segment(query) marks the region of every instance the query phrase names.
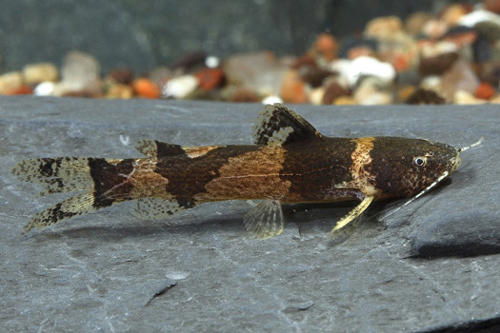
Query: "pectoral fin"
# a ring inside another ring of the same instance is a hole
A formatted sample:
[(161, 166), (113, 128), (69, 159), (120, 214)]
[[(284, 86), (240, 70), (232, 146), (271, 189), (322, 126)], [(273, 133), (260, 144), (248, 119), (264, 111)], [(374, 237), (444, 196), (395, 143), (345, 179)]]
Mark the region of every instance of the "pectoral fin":
[(281, 234), (284, 228), (284, 218), (280, 202), (276, 200), (265, 200), (250, 210), (244, 217), (244, 223), (247, 230), (258, 238), (263, 239), (269, 238)]
[(358, 205), (345, 216), (337, 222), (336, 226), (332, 230), (329, 235), (333, 238), (337, 238), (337, 235), (340, 234), (341, 229), (343, 228), (353, 221), (360, 217), (362, 214), (369, 206), (374, 199), (374, 196), (366, 196)]

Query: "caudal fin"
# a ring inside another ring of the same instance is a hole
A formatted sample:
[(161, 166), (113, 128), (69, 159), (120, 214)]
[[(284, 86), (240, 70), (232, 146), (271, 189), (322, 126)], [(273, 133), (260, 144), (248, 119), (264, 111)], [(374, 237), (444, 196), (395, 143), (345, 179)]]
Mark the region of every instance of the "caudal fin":
[(84, 214), (110, 206), (114, 203), (132, 199), (129, 195), (131, 187), (127, 178), (133, 171), (132, 160), (115, 160), (99, 158), (63, 157), (55, 158), (40, 158), (23, 160), (13, 167), (11, 173), (19, 179), (28, 182), (42, 185), (43, 189), (40, 195), (63, 192), (84, 191), (36, 214), (23, 229), (23, 235), (35, 227), (42, 228), (63, 221), (72, 217)]

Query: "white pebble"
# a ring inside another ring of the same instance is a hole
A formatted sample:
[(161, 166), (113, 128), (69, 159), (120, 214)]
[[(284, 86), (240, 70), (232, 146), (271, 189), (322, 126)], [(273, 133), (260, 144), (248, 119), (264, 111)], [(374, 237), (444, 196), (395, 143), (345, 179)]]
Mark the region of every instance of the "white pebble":
[(53, 94), (55, 86), (55, 84), (54, 82), (50, 82), (46, 81), (48, 82), (43, 82), (37, 85), (34, 89), (33, 94), (37, 96), (49, 96)]
[(469, 27), (474, 27), (477, 23), (484, 22), (490, 22), (495, 24), (500, 25), (500, 16), (490, 11), (484, 10), (476, 10), (468, 14), (462, 16), (459, 20), (459, 24)]
[(215, 68), (219, 66), (220, 64), (220, 59), (218, 57), (212, 56), (208, 56), (205, 61), (205, 65), (210, 68)]
[(271, 96), (268, 96), (262, 100), (262, 104), (268, 105), (266, 104), (268, 104), (272, 105), (276, 103), (283, 103), (283, 101), (279, 96), (273, 95), (269, 95)]
[(351, 86), (353, 86), (361, 76), (373, 76), (387, 83), (392, 82), (396, 76), (396, 72), (394, 68), (390, 63), (382, 62), (372, 57), (366, 56), (361, 56), (351, 61), (350, 65), (347, 71), (347, 78)]
[(194, 91), (198, 85), (198, 81), (195, 76), (189, 75), (184, 75), (172, 79), (168, 81), (163, 90), (163, 95), (166, 97), (171, 97), (175, 98), (180, 99), (187, 97), (190, 93)]

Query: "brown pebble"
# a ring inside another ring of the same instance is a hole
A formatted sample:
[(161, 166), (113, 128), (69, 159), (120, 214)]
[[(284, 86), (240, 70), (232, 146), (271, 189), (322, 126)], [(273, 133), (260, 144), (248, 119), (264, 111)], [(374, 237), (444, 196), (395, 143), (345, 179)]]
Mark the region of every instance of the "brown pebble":
[(128, 69), (115, 69), (111, 71), (110, 71), (108, 75), (111, 79), (113, 79), (116, 83), (125, 84), (131, 84), (134, 76), (132, 71)]
[(350, 95), (350, 91), (341, 86), (339, 83), (332, 81), (334, 82), (331, 82), (326, 85), (324, 94), (322, 100), (322, 104), (331, 104), (340, 97), (343, 96), (348, 96)]
[(446, 102), (444, 98), (439, 95), (434, 91), (422, 88), (418, 88), (405, 100), (405, 104), (421, 105), (426, 104), (430, 105), (435, 104), (445, 104)]
[(290, 67), (294, 69), (299, 69), (304, 66), (317, 68), (319, 66), (318, 65), (313, 55), (309, 54), (305, 54), (294, 61), (293, 62)]
[(498, 0), (483, 0), (482, 2), (485, 10), (487, 10), (493, 12), (497, 14), (500, 14), (500, 1)]
[(222, 85), (224, 80), (224, 72), (219, 68), (204, 68), (197, 72), (195, 76), (198, 79), (199, 85), (204, 91), (209, 91), (214, 89)]
[(228, 99), (229, 102), (233, 102), (237, 103), (242, 102), (260, 102), (260, 99), (256, 93), (252, 90), (248, 88), (244, 87), (238, 87), (230, 96)]
[(459, 55), (455, 52), (448, 52), (436, 56), (424, 58), (420, 60), (420, 63), (418, 67), (418, 71), (420, 75), (424, 77), (431, 75), (441, 75), (448, 71), (459, 58)]
[(300, 78), (305, 82), (310, 84), (314, 88), (320, 87), (324, 83), (325, 79), (336, 74), (335, 72), (328, 70), (320, 68), (308, 66), (304, 66), (299, 69)]

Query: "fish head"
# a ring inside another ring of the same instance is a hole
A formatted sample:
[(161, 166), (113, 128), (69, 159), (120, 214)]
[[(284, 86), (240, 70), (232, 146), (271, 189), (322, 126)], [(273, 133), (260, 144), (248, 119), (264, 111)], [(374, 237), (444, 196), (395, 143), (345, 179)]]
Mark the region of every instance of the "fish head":
[(370, 154), (372, 158), (371, 173), (375, 180), (375, 185), (382, 193), (381, 197), (411, 197), (431, 186), (432, 187), (455, 172), (461, 165), (460, 149), (445, 144), (433, 142), (427, 140), (389, 137), (377, 138), (374, 143), (374, 147)]

